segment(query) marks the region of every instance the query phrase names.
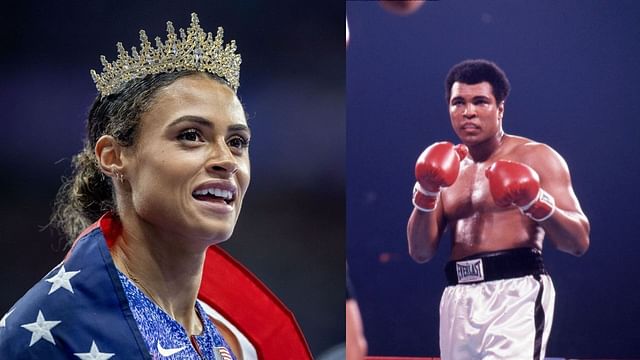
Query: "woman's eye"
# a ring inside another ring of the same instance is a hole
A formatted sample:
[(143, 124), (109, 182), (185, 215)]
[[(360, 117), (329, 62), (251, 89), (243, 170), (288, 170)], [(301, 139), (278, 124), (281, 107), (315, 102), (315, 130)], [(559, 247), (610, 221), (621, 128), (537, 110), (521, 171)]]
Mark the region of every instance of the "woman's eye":
[(228, 140), (228, 145), (231, 147), (240, 149), (247, 148), (249, 144), (249, 140), (239, 136), (237, 136)]
[(179, 134), (178, 139), (179, 140), (189, 141), (196, 142), (204, 142), (203, 138), (199, 132), (195, 129), (188, 129)]

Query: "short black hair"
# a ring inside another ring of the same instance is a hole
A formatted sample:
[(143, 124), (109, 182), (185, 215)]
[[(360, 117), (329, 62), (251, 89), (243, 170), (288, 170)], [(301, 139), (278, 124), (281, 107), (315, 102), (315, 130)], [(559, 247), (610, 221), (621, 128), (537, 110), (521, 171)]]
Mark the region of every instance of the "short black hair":
[(504, 71), (493, 62), (482, 59), (464, 60), (455, 65), (450, 69), (445, 81), (445, 92), (447, 104), (450, 99), (452, 86), (455, 82), (459, 82), (472, 85), (486, 81), (492, 86), (493, 94), (498, 104), (507, 98), (510, 91), (510, 83)]

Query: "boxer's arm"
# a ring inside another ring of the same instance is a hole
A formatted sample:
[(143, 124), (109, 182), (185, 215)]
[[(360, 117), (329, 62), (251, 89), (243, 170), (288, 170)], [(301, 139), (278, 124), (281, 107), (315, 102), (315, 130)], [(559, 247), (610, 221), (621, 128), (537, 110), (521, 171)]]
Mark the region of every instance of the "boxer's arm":
[(551, 217), (539, 223), (545, 231), (547, 237), (555, 247), (562, 251), (578, 256), (584, 255), (589, 246), (589, 237), (590, 227), (588, 219), (581, 208), (572, 186), (569, 169), (564, 159), (555, 151), (546, 145), (537, 143), (525, 144), (525, 162), (538, 172), (540, 179), (541, 188), (548, 192), (555, 200), (556, 209)]
[(409, 252), (410, 256), (417, 262), (422, 263), (429, 261), (435, 254), (442, 234), (446, 225), (443, 214), (441, 197), (434, 211), (430, 212), (425, 212), (418, 209), (414, 208), (409, 218), (407, 226), (407, 233)]
[(353, 299), (346, 299), (346, 360), (362, 360), (367, 353), (367, 343), (363, 329), (362, 320), (357, 302)]
[(451, 186), (457, 178), (459, 173), (460, 163), (468, 154), (467, 146), (460, 144), (455, 146), (448, 142), (437, 142), (426, 148), (421, 154), (416, 162), (415, 173), (417, 182), (414, 187), (412, 202), (414, 206), (407, 225), (407, 233), (409, 252), (410, 256), (417, 262), (421, 263), (429, 261), (435, 254), (441, 236), (445, 226), (441, 196), (444, 188)]

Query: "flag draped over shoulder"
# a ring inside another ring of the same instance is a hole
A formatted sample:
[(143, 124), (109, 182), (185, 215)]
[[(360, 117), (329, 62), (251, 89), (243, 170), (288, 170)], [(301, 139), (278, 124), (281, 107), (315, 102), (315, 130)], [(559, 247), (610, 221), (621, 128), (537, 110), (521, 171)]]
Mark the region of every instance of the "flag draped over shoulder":
[(101, 230), (98, 225), (94, 223), (75, 243), (66, 259), (36, 284), (5, 314), (0, 325), (0, 358), (5, 359), (68, 359), (72, 358), (89, 359), (151, 359), (128, 306), (127, 300)]
[[(135, 322), (108, 248), (109, 234), (114, 221), (106, 215), (82, 233), (64, 260), (28, 291), (0, 320), (0, 359), (7, 359), (152, 359)], [(199, 299), (221, 314), (249, 340), (259, 359), (312, 359), (305, 341), (292, 315), (286, 308), (254, 275), (219, 248), (214, 246), (208, 249)]]

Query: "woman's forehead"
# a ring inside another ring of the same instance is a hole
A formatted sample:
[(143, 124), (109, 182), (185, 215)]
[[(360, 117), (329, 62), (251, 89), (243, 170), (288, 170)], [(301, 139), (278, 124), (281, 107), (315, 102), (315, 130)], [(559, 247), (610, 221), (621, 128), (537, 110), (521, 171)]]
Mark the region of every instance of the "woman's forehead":
[(151, 106), (146, 113), (147, 117), (152, 117), (157, 121), (159, 117), (169, 121), (185, 116), (197, 116), (216, 122), (221, 121), (225, 122), (246, 124), (246, 118), (242, 105), (234, 92), (226, 85), (205, 75), (196, 74), (178, 79), (171, 84), (159, 90)]

